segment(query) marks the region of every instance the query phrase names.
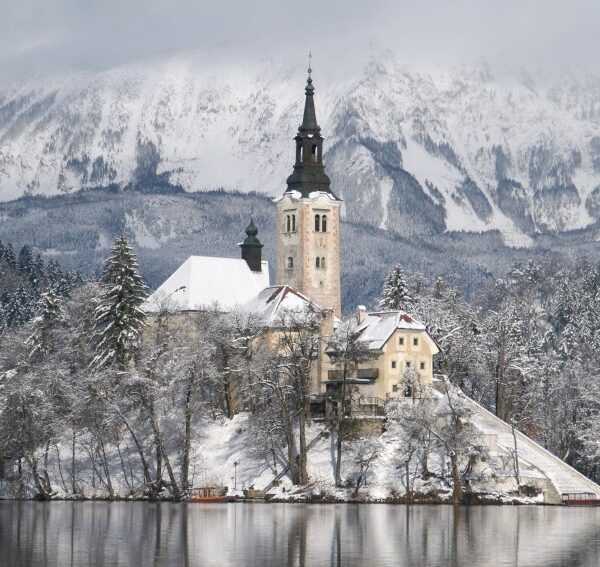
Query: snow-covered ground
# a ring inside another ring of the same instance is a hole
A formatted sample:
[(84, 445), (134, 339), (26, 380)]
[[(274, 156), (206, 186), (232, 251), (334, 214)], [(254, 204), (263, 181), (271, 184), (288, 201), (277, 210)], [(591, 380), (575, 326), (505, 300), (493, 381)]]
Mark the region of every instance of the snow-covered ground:
[[(283, 459), (258, 449), (250, 414), (240, 413), (230, 420), (203, 420), (197, 423), (192, 451), (191, 479), (194, 486), (226, 486), (230, 495), (243, 495), (244, 488), (268, 489), (274, 499), (287, 501), (326, 500), (399, 501), (406, 495), (406, 476), (401, 426), (398, 421), (375, 418), (365, 421), (371, 432), (359, 434), (344, 446), (342, 475), (347, 487), (336, 489), (334, 481), (335, 441), (325, 424), (315, 420), (309, 428), (308, 439), (314, 440), (309, 455), (309, 486), (294, 487), (287, 475), (272, 486), (273, 478), (284, 469)], [(600, 497), (600, 487), (589, 480), (522, 434), (517, 432), (521, 485), (538, 487), (538, 494), (529, 497), (517, 495), (511, 457), (514, 445), (511, 427), (471, 400), (464, 398), (481, 445), (486, 447), (485, 456), (469, 475), (467, 484), (470, 491), (488, 501), (532, 503), (559, 503), (561, 492), (590, 492)], [(450, 501), (452, 488), (447, 457), (433, 451), (429, 456), (427, 467), (431, 474), (425, 479), (420, 476), (421, 463), (410, 464), (412, 492), (423, 500)], [(58, 497), (70, 497), (70, 436), (49, 453), (49, 475)], [(97, 478), (93, 482), (89, 456), (80, 446), (77, 451), (76, 476), (85, 498), (107, 497), (106, 489)], [(125, 483), (124, 468), (115, 450), (111, 456), (111, 479), (116, 494), (121, 497), (140, 497), (141, 493), (130, 488), (139, 486), (141, 479), (133, 475)], [(366, 485), (356, 492), (354, 488), (360, 469), (358, 457), (368, 452), (376, 454), (367, 473)], [(121, 454), (125, 463), (135, 459), (135, 453), (122, 445)], [(0, 495), (10, 496), (11, 484), (0, 484)], [(443, 403), (443, 395), (434, 392), (435, 403)]]

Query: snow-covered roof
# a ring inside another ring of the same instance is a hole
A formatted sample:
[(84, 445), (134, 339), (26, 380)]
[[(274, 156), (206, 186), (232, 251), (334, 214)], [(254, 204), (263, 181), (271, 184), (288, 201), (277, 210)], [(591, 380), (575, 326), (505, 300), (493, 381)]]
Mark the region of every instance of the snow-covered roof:
[[(308, 196), (309, 199), (316, 199), (322, 197), (328, 199), (332, 201), (341, 201), (337, 196), (330, 192), (324, 191), (311, 191)], [(301, 192), (296, 190), (287, 190), (280, 196), (274, 198), (272, 201), (276, 203), (282, 200), (283, 198), (288, 197), (294, 200), (300, 200), (304, 198)]]
[(364, 321), (357, 325), (356, 331), (360, 334), (360, 339), (368, 344), (370, 349), (375, 350), (381, 349), (397, 329), (425, 332), (429, 336), (425, 325), (406, 312), (402, 311), (383, 311), (379, 312), (368, 312)]
[(245, 260), (241, 259), (203, 256), (190, 256), (145, 302), (144, 309), (149, 312), (156, 312), (165, 308), (171, 311), (185, 311), (211, 308), (216, 305), (223, 311), (230, 311), (254, 298), (261, 290), (270, 285), (268, 262), (262, 261), (262, 272), (251, 271)]
[(303, 294), (287, 285), (279, 285), (277, 286), (272, 286), (262, 290), (258, 295), (243, 306), (241, 310), (255, 315), (260, 323), (265, 326), (276, 326), (283, 318), (287, 314), (291, 313), (301, 316), (305, 314), (319, 312), (323, 309)]

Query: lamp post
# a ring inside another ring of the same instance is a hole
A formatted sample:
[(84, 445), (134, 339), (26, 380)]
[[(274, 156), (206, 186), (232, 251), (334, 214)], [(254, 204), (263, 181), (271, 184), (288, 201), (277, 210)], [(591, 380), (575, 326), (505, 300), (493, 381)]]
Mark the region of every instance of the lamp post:
[(239, 465), (239, 461), (234, 461), (234, 490), (237, 490), (237, 466)]

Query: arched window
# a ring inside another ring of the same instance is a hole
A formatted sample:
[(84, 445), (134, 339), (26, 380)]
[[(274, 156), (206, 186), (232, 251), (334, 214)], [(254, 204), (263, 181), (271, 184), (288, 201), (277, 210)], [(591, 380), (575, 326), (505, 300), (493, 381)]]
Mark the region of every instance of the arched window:
[(325, 267), (325, 257), (321, 257), (321, 268), (324, 269), (325, 269), (326, 265)]
[(315, 144), (313, 144), (311, 148), (312, 156), (312, 160), (315, 161), (316, 161), (317, 155), (317, 145)]
[(316, 214), (318, 215), (315, 215), (315, 232), (320, 232), (321, 226), (320, 219), (320, 215)]
[(318, 257), (316, 257), (316, 267), (318, 270), (321, 266), (320, 263), (320, 258)]
[(289, 215), (287, 215), (286, 232), (288, 232), (288, 234), (291, 230), (291, 216)]
[(296, 216), (294, 213), (292, 216), (292, 232), (296, 232)]
[(294, 262), (293, 257), (288, 257), (287, 260), (287, 268), (289, 269), (293, 269), (294, 265)]
[(321, 226), (321, 231), (323, 232), (327, 232), (327, 219), (326, 215), (322, 215)]

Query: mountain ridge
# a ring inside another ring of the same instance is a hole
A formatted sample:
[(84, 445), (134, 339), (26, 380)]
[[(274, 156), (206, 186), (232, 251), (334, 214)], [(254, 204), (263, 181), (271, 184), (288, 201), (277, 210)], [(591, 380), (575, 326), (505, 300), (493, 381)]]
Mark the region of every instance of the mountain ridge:
[[(325, 163), (334, 188), (345, 200), (344, 215), (351, 222), (364, 223), (406, 236), (438, 234), (455, 231), (485, 232), (499, 229), (507, 245), (532, 246), (532, 235), (567, 232), (592, 225), (600, 216), (600, 78), (592, 75), (549, 79), (528, 74), (501, 76), (484, 64), (453, 69), (415, 70), (398, 62), (392, 54), (384, 52), (342, 80), (327, 84), (327, 76), (315, 73), (317, 114), (325, 137)], [(0, 200), (7, 201), (25, 195), (67, 193), (90, 187), (111, 185), (143, 187), (150, 178), (190, 191), (215, 187), (274, 196), (282, 191), (293, 162), (293, 138), (302, 113), (304, 75), (297, 69), (267, 62), (243, 69), (234, 66), (206, 68), (190, 59), (176, 57), (166, 61), (22, 84), (0, 90)]]

